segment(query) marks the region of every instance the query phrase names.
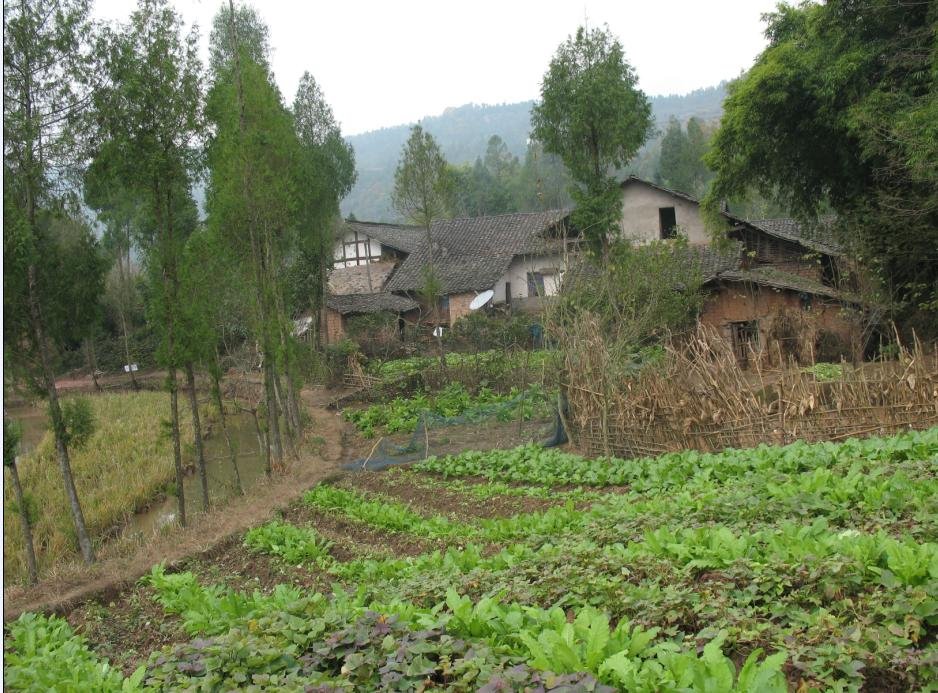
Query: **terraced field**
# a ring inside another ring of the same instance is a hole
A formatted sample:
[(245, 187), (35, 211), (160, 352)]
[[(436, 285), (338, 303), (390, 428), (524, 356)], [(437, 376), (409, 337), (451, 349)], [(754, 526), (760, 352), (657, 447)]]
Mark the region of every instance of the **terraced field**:
[(932, 690), (938, 683), (938, 429), (888, 438), (734, 451), (713, 455), (685, 451), (647, 460), (590, 459), (533, 446), (429, 460), (411, 468), (351, 475), (312, 489), (283, 516), (174, 571), (157, 566), (135, 589), (107, 603), (86, 605), (61, 619), (27, 615), (7, 627), (5, 682), (10, 689), (134, 690), (143, 687), (201, 690), (566, 690), (695, 691)]

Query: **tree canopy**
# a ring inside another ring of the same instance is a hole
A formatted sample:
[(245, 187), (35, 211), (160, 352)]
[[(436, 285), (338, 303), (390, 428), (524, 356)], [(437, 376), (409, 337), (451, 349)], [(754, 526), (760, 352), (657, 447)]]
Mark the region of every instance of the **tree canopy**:
[(434, 137), (419, 125), (412, 127), (411, 134), (403, 148), (398, 166), (395, 173), (395, 183), (392, 198), (395, 209), (410, 221), (429, 229), (434, 219), (439, 219), (447, 214), (450, 208), (451, 180), (447, 168), (446, 161)]
[(613, 169), (624, 167), (652, 132), (651, 106), (644, 93), (637, 88), (637, 76), (625, 57), (621, 42), (607, 29), (579, 27), (575, 36), (569, 38), (558, 48), (543, 79), (540, 102), (532, 108), (532, 135), (544, 144), (544, 150), (560, 155), (579, 187), (570, 191), (578, 207), (572, 222), (583, 230), (594, 249), (607, 244), (607, 237), (618, 217), (619, 198), (616, 182), (611, 175)]
[(879, 276), (882, 286), (900, 311), (922, 311), (931, 325), (938, 307), (938, 69), (938, 46), (934, 31), (938, 17), (936, 3), (901, 3), (879, 0), (861, 3), (833, 0), (825, 4), (783, 5), (767, 16), (769, 44), (748, 73), (730, 85), (723, 119), (707, 161), (717, 175), (705, 202), (711, 215), (721, 201), (754, 188), (809, 221), (828, 207), (837, 213), (842, 239), (851, 241), (859, 258)]

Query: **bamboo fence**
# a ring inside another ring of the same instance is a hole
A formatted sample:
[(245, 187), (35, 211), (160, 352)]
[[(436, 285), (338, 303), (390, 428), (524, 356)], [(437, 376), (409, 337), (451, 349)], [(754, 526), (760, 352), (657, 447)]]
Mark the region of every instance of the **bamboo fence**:
[(938, 352), (928, 350), (919, 342), (901, 348), (895, 361), (869, 363), (856, 367), (842, 362), (840, 375), (828, 380), (819, 377), (816, 371), (791, 364), (783, 368), (768, 368), (759, 358), (750, 359), (751, 369), (741, 369), (730, 344), (711, 328), (703, 326), (667, 347), (663, 360), (630, 373), (608, 349), (596, 323), (585, 323), (566, 346), (563, 381), (569, 404), (568, 427), (574, 444), (588, 455), (646, 456), (684, 449), (707, 451), (790, 443), (797, 440), (818, 441), (886, 434), (938, 425)]

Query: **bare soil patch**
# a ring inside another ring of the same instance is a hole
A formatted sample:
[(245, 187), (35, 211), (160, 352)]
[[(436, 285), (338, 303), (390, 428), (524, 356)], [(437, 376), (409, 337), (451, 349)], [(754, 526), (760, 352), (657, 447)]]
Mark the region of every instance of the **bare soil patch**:
[(525, 496), (496, 496), (482, 500), (441, 487), (429, 487), (415, 484), (404, 475), (387, 472), (361, 472), (344, 478), (339, 485), (350, 489), (386, 495), (424, 511), (455, 517), (486, 518), (509, 517), (516, 514), (542, 511), (556, 504), (549, 500)]
[(125, 675), (129, 675), (146, 660), (151, 652), (171, 643), (188, 640), (178, 616), (165, 613), (160, 605), (155, 601), (152, 587), (136, 585), (108, 603), (89, 601), (71, 611), (66, 618), (76, 633), (86, 638), (99, 656), (106, 658), (115, 666), (121, 668)]
[(266, 593), (271, 591), (279, 584), (289, 584), (310, 592), (327, 591), (332, 580), (328, 576), (310, 566), (293, 566), (275, 557), (253, 552), (243, 545), (243, 536), (239, 535), (223, 543), (211, 556), (195, 558), (180, 565), (178, 569), (192, 571), (204, 584), (223, 584), (234, 590), (248, 592), (259, 590)]

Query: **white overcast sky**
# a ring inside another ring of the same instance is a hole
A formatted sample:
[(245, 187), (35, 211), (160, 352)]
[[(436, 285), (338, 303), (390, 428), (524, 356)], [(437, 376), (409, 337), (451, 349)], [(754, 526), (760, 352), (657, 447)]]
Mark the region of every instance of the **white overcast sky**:
[[(331, 0), (269, 0), (251, 2), (269, 26), (273, 69), (286, 103), (291, 104), (300, 75), (308, 69), (319, 82), (346, 135), (410, 122), (468, 103), (508, 103), (538, 98), (540, 81), (557, 46), (586, 19), (591, 26), (606, 23), (622, 42), (628, 59), (638, 74), (640, 86), (648, 95), (681, 94), (731, 78), (748, 68), (765, 45), (761, 14), (773, 10), (776, 0), (589, 0), (566, 2), (546, 0), (395, 1)], [(204, 59), (212, 20), (222, 0), (171, 0), (186, 22), (199, 25)], [(94, 13), (99, 19), (125, 21), (135, 4), (130, 0), (96, 0)]]

